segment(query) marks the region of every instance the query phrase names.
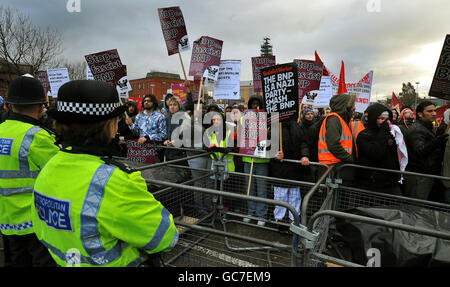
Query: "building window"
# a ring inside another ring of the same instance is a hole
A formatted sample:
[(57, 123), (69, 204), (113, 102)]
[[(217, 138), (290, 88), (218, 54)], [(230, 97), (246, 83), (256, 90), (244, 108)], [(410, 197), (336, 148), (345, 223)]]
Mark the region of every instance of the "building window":
[(165, 94), (166, 90), (166, 82), (163, 82), (162, 85), (163, 91)]
[(250, 88), (249, 91), (249, 96), (252, 96), (253, 94), (253, 88)]

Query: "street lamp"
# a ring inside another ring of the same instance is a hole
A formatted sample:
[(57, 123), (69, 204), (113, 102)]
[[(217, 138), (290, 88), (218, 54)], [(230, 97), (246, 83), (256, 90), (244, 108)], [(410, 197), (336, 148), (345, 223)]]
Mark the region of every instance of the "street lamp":
[(415, 100), (415, 108), (417, 108), (417, 100), (419, 93), (419, 86), (420, 82), (416, 82), (417, 88)]

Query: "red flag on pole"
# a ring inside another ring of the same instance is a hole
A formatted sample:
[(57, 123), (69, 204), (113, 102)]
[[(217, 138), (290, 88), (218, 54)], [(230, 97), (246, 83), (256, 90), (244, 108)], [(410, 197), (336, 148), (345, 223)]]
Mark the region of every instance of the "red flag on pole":
[(348, 93), (345, 82), (345, 68), (343, 60), (342, 62), (340, 74), (339, 82), (338, 93), (336, 94), (344, 94)]
[[(330, 76), (330, 72), (329, 71), (326, 67), (327, 66), (323, 65), (323, 74), (321, 75), (326, 76)], [(322, 63), (323, 63), (316, 50), (315, 52), (315, 61)]]
[(394, 92), (392, 94), (391, 105), (390, 103), (390, 108), (395, 108), (399, 113), (404, 104), (397, 98)]

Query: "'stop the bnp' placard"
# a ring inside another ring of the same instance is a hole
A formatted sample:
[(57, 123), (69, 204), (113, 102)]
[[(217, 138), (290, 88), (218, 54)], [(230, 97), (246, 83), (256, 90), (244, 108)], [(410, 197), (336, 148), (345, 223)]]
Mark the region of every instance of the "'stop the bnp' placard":
[(177, 7), (158, 8), (158, 13), (163, 34), (166, 44), (169, 56), (176, 53), (188, 50), (190, 49), (187, 32), (183, 16), (180, 7), (176, 6)]
[(299, 105), (298, 98), (298, 82), (297, 65), (294, 63), (283, 64), (261, 69), (261, 75), (265, 105), (265, 109), (267, 113), (268, 122), (276, 121), (278, 119), (272, 118), (272, 113), (279, 112), (279, 122), (287, 121), (298, 118), (298, 109)]
[(262, 56), (258, 57), (252, 57), (252, 62), (253, 82), (254, 93), (261, 92), (262, 92), (262, 87), (260, 75), (260, 69), (263, 68), (272, 66), (276, 64), (275, 56)]
[(93, 75), (95, 80), (108, 82), (110, 83), (119, 90), (121, 87), (125, 87), (129, 84), (127, 78), (126, 68), (121, 61), (117, 50), (115, 49), (87, 55), (86, 54), (85, 58), (90, 69)]
[(429, 96), (437, 97), (443, 99), (450, 100), (450, 33), (446, 37), (437, 66), (430, 89)]
[(189, 76), (193, 76), (195, 78), (205, 77), (215, 81), (217, 81), (218, 74), (219, 70), (223, 41), (206, 36), (202, 36), (199, 40), (194, 41), (189, 72)]

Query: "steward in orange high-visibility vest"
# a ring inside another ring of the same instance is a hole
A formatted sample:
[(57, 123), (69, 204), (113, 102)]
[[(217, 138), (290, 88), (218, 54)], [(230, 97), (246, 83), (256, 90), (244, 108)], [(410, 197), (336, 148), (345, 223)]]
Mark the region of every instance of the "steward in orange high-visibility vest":
[(341, 162), (352, 162), (353, 138), (352, 133), (347, 122), (349, 122), (352, 113), (354, 109), (355, 96), (352, 96), (344, 94), (339, 94), (332, 97), (330, 104), (332, 111), (324, 120), (319, 131), (318, 150), (318, 156), (319, 162), (328, 165), (332, 165)]
[(355, 145), (356, 155), (357, 156), (358, 149), (357, 148), (356, 141), (359, 134), (359, 133), (365, 129), (365, 127), (361, 120), (353, 120), (350, 125)]

